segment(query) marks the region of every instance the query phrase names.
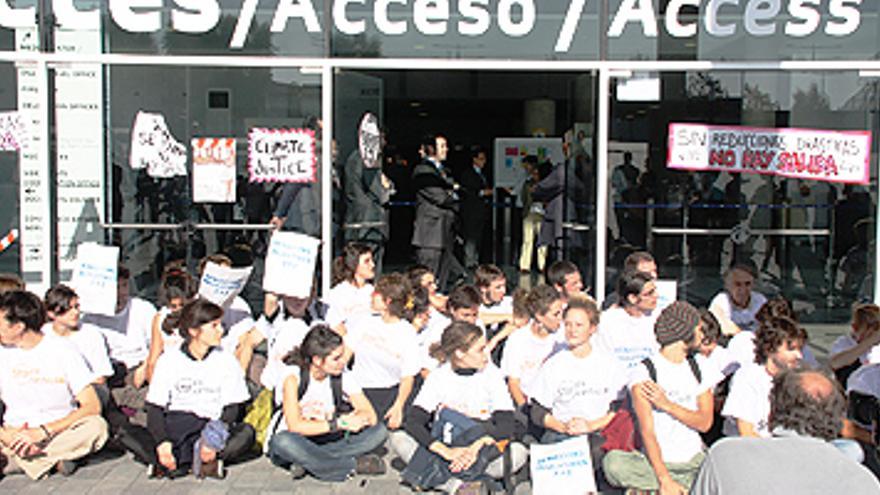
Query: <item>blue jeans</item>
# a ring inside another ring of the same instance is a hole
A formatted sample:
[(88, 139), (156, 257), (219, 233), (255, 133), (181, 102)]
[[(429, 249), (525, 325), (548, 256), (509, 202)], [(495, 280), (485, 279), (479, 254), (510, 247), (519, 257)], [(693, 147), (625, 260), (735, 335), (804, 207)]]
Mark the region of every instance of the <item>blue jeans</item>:
[(277, 432), (270, 441), (269, 456), (273, 463), (283, 466), (293, 464), (299, 465), (316, 478), (327, 481), (343, 481), (355, 471), (357, 457), (380, 447), (387, 437), (387, 431), (381, 423), (356, 433), (350, 433), (337, 440), (324, 443), (317, 443), (308, 437), (288, 431)]

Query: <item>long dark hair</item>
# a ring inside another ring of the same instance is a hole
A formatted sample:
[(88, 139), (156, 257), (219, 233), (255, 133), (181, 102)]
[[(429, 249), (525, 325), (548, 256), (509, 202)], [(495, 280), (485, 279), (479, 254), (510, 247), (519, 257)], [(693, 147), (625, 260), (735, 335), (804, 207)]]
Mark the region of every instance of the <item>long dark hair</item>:
[(479, 327), (471, 323), (456, 321), (451, 324), (444, 330), (440, 341), (431, 345), (429, 351), (431, 357), (442, 363), (449, 361), (456, 351), (466, 351), (483, 333)]
[(192, 337), (190, 330), (219, 319), (223, 317), (223, 309), (219, 306), (205, 299), (197, 299), (188, 303), (179, 311), (168, 315), (163, 323), (163, 330), (170, 334), (169, 329), (176, 329), (187, 344), (191, 341)]
[(281, 360), (287, 365), (295, 365), (301, 368), (307, 367), (311, 365), (313, 357), (324, 359), (336, 349), (343, 344), (342, 337), (325, 324), (317, 324), (310, 329), (300, 345), (296, 347), (284, 356)]
[(344, 281), (353, 282), (356, 271), (362, 255), (373, 252), (367, 244), (351, 242), (344, 246), (342, 254), (333, 260), (332, 271), (332, 285), (334, 286)]

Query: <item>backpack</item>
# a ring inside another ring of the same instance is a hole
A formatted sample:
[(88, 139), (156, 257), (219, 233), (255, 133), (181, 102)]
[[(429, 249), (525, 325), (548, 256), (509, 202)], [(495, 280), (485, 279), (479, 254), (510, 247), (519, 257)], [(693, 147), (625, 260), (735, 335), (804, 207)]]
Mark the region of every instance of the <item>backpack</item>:
[[(702, 383), (702, 374), (695, 357), (693, 354), (688, 354), (686, 359), (692, 372), (698, 383)], [(657, 382), (657, 372), (654, 364), (649, 357), (642, 360), (641, 362), (647, 369), (650, 377), (652, 381)]]

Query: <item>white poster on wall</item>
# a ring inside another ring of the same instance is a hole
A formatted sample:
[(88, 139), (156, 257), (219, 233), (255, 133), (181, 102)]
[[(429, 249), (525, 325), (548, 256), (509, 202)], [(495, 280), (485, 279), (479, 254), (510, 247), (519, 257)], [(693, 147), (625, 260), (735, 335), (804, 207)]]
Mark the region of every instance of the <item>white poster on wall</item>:
[(82, 311), (110, 316), (115, 315), (117, 298), (117, 272), (119, 253), (119, 246), (105, 246), (94, 243), (84, 243), (77, 248), (77, 257), (70, 284), (77, 293)]
[(311, 292), (316, 260), (321, 240), (312, 237), (294, 232), (284, 232), (276, 231), (272, 235), (265, 263), (263, 286), (264, 291), (304, 298), (309, 296)]
[(131, 144), (130, 165), (134, 170), (146, 169), (149, 176), (156, 178), (168, 178), (187, 175), (186, 163), (187, 159), (186, 147), (172, 135), (162, 114), (139, 111), (135, 118), (131, 135)]
[(315, 132), (309, 129), (282, 129), (252, 128), (249, 134), (249, 162), (250, 182), (315, 182), (317, 178), (316, 138)]
[[(100, 64), (75, 63), (55, 68), (55, 114), (57, 141), (56, 153), (57, 161), (57, 239), (60, 277), (63, 282), (69, 280), (76, 263), (78, 246), (86, 242), (100, 242), (103, 238), (102, 224), (104, 212), (104, 172), (105, 156), (104, 137), (103, 70)], [(100, 30), (73, 30), (55, 28), (55, 53), (85, 55), (100, 54), (102, 39)]]
[(563, 138), (523, 138), (496, 138), (494, 142), (494, 186), (499, 188), (506, 187), (514, 188), (514, 193), (518, 195), (519, 190), (527, 179), (527, 174), (522, 165), (522, 159), (528, 155), (536, 155), (539, 163), (549, 161), (555, 165), (564, 162), (563, 143)]
[(234, 138), (195, 138), (191, 141), (193, 157), (193, 201), (197, 203), (234, 203), (236, 199), (236, 143)]
[(0, 151), (18, 151), (22, 149), (27, 145), (28, 135), (25, 120), (20, 112), (14, 111), (9, 111), (5, 112), (0, 112)]

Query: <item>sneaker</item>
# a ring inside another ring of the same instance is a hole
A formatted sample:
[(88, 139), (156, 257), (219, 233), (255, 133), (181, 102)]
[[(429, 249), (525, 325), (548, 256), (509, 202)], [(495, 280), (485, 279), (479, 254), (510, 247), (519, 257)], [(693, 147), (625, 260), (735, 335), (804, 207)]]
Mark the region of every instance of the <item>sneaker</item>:
[(56, 472), (66, 477), (70, 476), (75, 473), (78, 467), (77, 461), (72, 460), (60, 460), (56, 465)]
[(356, 459), (356, 473), (364, 475), (381, 475), (386, 473), (386, 466), (383, 459), (373, 454), (366, 454)]
[(167, 468), (160, 464), (147, 464), (146, 475), (148, 479), (159, 479), (163, 478), (168, 477), (168, 473)]
[(214, 461), (207, 463), (203, 463), (197, 477), (201, 479), (207, 478), (220, 479), (224, 479), (226, 475), (222, 459), (215, 459)]
[(297, 464), (291, 464), (288, 470), (293, 480), (297, 480), (301, 479), (305, 477), (307, 473), (305, 469), (301, 466)]

